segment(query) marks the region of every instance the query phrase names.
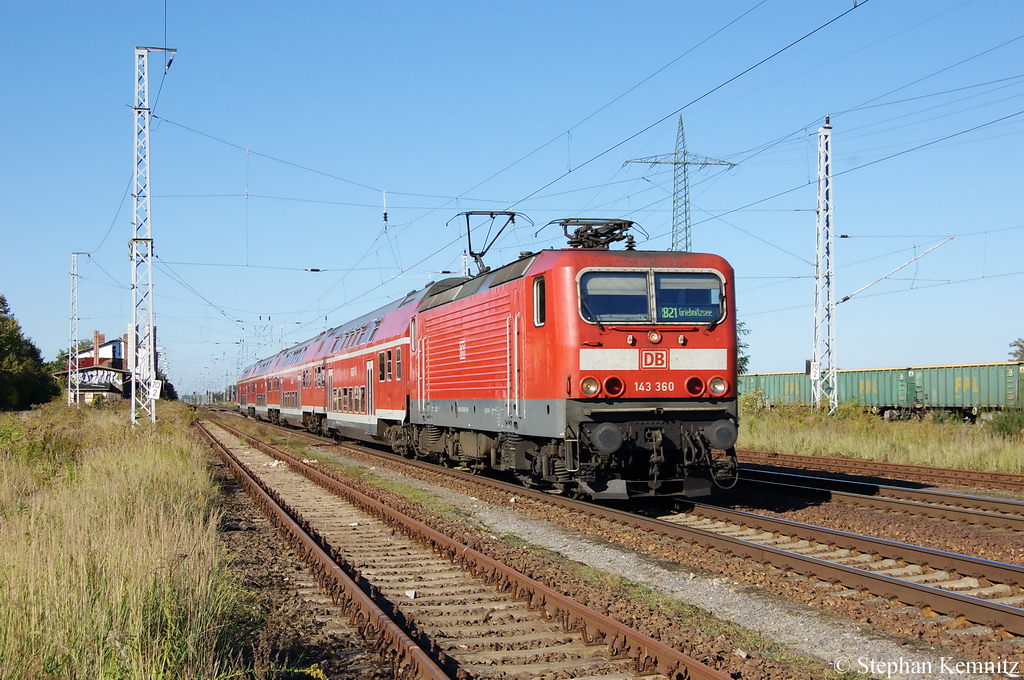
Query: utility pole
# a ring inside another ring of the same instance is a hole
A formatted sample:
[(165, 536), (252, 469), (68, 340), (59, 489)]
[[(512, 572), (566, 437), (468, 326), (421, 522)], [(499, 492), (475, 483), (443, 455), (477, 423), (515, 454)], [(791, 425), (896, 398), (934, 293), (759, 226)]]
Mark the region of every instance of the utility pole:
[(156, 352), (154, 331), (153, 284), (153, 240), (150, 209), (149, 123), (151, 115), (149, 95), (148, 60), (150, 52), (169, 52), (172, 60), (176, 50), (156, 47), (135, 47), (135, 99), (134, 112), (135, 148), (133, 237), (130, 241), (133, 307), (132, 315), (131, 388), (132, 396), (131, 421), (134, 426), (148, 417), (152, 424), (156, 421), (155, 401), (159, 396), (156, 380)]
[(78, 357), (79, 337), (78, 273), (78, 255), (88, 253), (72, 252), (70, 303), (70, 321), (69, 344), (67, 364), (67, 405), (79, 405), (79, 396), (80, 374)]
[(689, 187), (689, 166), (696, 165), (703, 167), (716, 165), (733, 167), (737, 164), (689, 153), (687, 149), (682, 116), (679, 115), (675, 153), (665, 155), (628, 160), (627, 163), (666, 164), (673, 165), (673, 190), (672, 241), (670, 250), (677, 251), (692, 252), (692, 244)]
[(824, 124), (818, 131), (818, 174), (817, 183), (815, 289), (813, 348), (811, 369), (812, 399), (816, 408), (820, 408), (827, 399), (829, 416), (836, 413), (838, 406), (838, 397), (835, 352), (835, 312), (833, 247), (834, 243), (831, 154), (831, 124), (827, 115)]

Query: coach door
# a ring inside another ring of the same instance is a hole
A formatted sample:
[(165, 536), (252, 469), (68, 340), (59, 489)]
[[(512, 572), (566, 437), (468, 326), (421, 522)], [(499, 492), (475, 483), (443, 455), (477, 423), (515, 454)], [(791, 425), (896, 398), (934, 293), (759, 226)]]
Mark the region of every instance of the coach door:
[(334, 410), (333, 372), (333, 368), (327, 369), (327, 376), (325, 400), (325, 408), (327, 412), (335, 411)]
[(368, 415), (372, 415), (374, 412), (374, 361), (371, 359), (366, 362), (366, 383), (365, 388), (366, 396), (364, 406)]
[(521, 334), (520, 330), (521, 320), (521, 314), (507, 316), (506, 327), (506, 412), (508, 417), (523, 418), (520, 390), (521, 382)]

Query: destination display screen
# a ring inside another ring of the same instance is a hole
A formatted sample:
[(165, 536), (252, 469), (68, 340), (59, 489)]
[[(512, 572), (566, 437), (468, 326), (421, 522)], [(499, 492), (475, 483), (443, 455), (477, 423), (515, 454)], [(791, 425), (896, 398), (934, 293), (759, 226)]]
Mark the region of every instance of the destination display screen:
[(658, 322), (695, 322), (710, 323), (716, 321), (722, 313), (721, 302), (721, 281), (716, 275), (709, 273), (655, 273), (655, 305)]

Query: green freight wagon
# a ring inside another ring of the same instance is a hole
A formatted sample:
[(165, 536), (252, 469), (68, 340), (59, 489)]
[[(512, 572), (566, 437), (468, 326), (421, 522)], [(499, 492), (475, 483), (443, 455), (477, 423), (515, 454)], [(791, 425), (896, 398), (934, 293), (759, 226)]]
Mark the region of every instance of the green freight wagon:
[(757, 389), (761, 389), (765, 400), (769, 405), (784, 404), (812, 404), (810, 377), (803, 373), (792, 372), (790, 373), (775, 373), (745, 374), (738, 376), (740, 394), (750, 393)]
[[(888, 417), (906, 417), (932, 410), (952, 411), (972, 420), (980, 411), (1022, 407), (1021, 393), (1024, 388), (1024, 362), (1003, 362), (999, 363), (848, 370), (836, 371), (839, 402), (860, 404)], [(767, 404), (812, 403), (810, 377), (802, 373), (761, 373), (739, 375), (739, 390), (742, 395), (760, 388)]]

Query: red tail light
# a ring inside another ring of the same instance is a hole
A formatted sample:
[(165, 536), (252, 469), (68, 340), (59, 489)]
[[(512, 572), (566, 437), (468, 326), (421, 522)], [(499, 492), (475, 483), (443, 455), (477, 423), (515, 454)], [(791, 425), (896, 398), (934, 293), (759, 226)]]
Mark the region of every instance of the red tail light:
[(686, 383), (686, 389), (689, 394), (693, 396), (699, 396), (704, 393), (705, 386), (704, 381), (700, 378), (695, 376), (688, 379)]

